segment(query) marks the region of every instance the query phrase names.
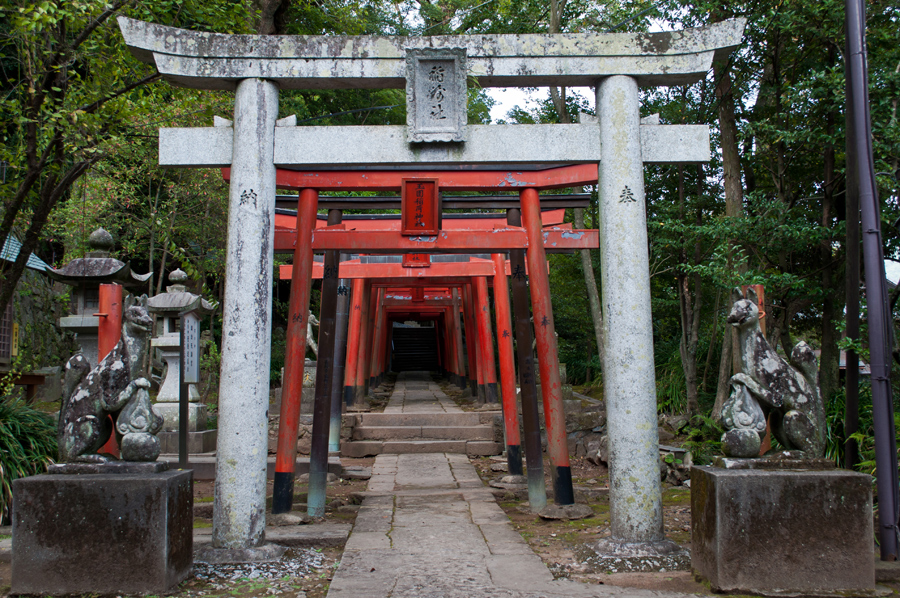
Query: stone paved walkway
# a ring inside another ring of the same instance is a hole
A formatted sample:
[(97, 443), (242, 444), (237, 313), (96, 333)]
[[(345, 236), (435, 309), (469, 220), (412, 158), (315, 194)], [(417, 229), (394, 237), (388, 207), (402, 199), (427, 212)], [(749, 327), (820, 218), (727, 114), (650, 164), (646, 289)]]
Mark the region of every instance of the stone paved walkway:
[[(664, 594), (634, 589), (588, 585), (566, 580), (554, 580), (549, 570), (516, 531), (465, 455), (441, 453), (395, 455), (383, 454), (376, 458), (367, 493), (328, 594), (328, 598), (551, 598), (607, 596), (660, 596)], [(389, 405), (405, 413), (426, 409), (459, 410), (425, 375), (400, 375)]]
[(432, 379), (428, 372), (403, 372), (399, 376), (384, 412), (389, 413), (454, 413), (462, 413), (461, 409), (441, 391), (440, 387)]

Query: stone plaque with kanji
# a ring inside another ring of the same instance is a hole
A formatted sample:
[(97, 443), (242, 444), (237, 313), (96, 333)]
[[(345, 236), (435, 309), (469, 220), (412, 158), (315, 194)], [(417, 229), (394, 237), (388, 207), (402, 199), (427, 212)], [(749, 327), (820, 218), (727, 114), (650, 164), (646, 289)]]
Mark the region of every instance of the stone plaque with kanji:
[(409, 142), (465, 142), (467, 117), (466, 72), (466, 48), (422, 49), (406, 48), (407, 74), (407, 137)]

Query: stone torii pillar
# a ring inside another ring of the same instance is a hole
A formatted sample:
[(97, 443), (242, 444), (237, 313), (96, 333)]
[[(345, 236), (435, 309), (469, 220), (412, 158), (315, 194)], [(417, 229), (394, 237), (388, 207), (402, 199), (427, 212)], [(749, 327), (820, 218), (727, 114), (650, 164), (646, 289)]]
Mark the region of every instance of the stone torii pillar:
[(614, 280), (616, 284), (602, 284), (606, 353), (604, 368), (604, 396), (606, 401), (609, 445), (611, 539), (601, 542), (598, 552), (631, 555), (630, 545), (642, 545), (642, 549), (666, 553), (678, 550), (677, 546), (665, 540), (658, 461), (659, 442), (656, 421), (655, 376), (643, 166), (641, 150), (638, 82), (633, 77), (615, 76), (601, 81), (597, 87), (597, 109), (603, 158), (599, 166), (599, 193), (601, 232), (601, 269), (605, 280)]
[(217, 447), (214, 515), (212, 544), (215, 549), (238, 550), (277, 550), (276, 544), (263, 547), (265, 524), (265, 498), (267, 473), (269, 376), (271, 336), (271, 292), (273, 280), (275, 187), (274, 144), (275, 123), (278, 112), (278, 86), (264, 79), (246, 78), (237, 85), (235, 95), (232, 176), (229, 191), (228, 229), (226, 279), (222, 337), (223, 341), (219, 398), (219, 436)]

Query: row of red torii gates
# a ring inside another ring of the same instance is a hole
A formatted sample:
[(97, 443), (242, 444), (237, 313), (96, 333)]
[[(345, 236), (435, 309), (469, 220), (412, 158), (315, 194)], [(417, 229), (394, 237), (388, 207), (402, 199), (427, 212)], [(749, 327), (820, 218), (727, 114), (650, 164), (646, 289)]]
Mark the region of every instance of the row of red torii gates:
[[(276, 461), (273, 513), (291, 510), (306, 347), (306, 332), (310, 293), (314, 279), (322, 279), (319, 345), (310, 465), (308, 508), (312, 515), (324, 509), (328, 451), (337, 449), (341, 407), (361, 409), (368, 387), (379, 385), (389, 365), (393, 320), (423, 320), (435, 322), (439, 368), (454, 384), (472, 389), (486, 403), (501, 400), (510, 475), (523, 475), (521, 447), (524, 443), (530, 503), (536, 510), (546, 504), (533, 343), (536, 347), (555, 503), (574, 503), (546, 253), (599, 247), (598, 230), (575, 230), (563, 221), (565, 207), (587, 207), (586, 195), (548, 196), (542, 203), (538, 191), (597, 184), (597, 166), (590, 164), (529, 171), (460, 170), (446, 171), (277, 171), (278, 188), (299, 190), (299, 196), (279, 196), (280, 207), (296, 207), (296, 213), (276, 211), (274, 251), (293, 254), (293, 265), (281, 266), (280, 277), (291, 280), (285, 368)], [(319, 197), (319, 191), (380, 191), (401, 189), (401, 198), (367, 197)], [(343, 216), (343, 209), (401, 208), (401, 215)], [(517, 195), (440, 197), (441, 191), (499, 191), (519, 190)], [(444, 208), (504, 208), (506, 213), (441, 215)], [(520, 440), (516, 382), (517, 359), (525, 440)], [(494, 286), (495, 323), (490, 321), (489, 286)], [(402, 254), (402, 258), (378, 258), (372, 254)], [(313, 261), (315, 251), (325, 251), (323, 262)], [(493, 327), (497, 327), (497, 358), (494, 352)], [(316, 214), (322, 208), (328, 211), (327, 222)], [(347, 253), (362, 254), (351, 260)]]

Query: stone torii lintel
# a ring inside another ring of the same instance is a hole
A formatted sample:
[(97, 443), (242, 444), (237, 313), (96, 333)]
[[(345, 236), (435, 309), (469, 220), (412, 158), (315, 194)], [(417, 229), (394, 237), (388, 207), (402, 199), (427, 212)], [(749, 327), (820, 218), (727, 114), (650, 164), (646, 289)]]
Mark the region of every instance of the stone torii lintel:
[(634, 76), (642, 86), (681, 85), (695, 82), (706, 75), (715, 57), (727, 54), (740, 43), (746, 19), (736, 19), (676, 32), (640, 33), (515, 34), (423, 37), (383, 36), (280, 36), (236, 35), (191, 31), (120, 17), (118, 23), (129, 49), (140, 61), (155, 65), (166, 80), (174, 85), (199, 89), (234, 89), (239, 80), (258, 77), (276, 82), (283, 89), (403, 88), (406, 84), (406, 50), (465, 48), (468, 74), (483, 87), (550, 86), (593, 86), (602, 77), (618, 75)]
[[(558, 164), (597, 163), (602, 159), (598, 123), (580, 124), (508, 125), (468, 125), (468, 139), (465, 144), (411, 144), (406, 141), (406, 125), (354, 126), (275, 126), (275, 166), (311, 168), (319, 166), (392, 166), (413, 164), (449, 166), (468, 164)], [(159, 163), (166, 167), (226, 167), (231, 165), (234, 133), (231, 125), (201, 128), (160, 128)], [(645, 164), (683, 164), (709, 162), (710, 158), (710, 134), (708, 125), (661, 125), (651, 121), (640, 125), (642, 159)], [(315, 146), (316, 152), (307, 151)]]

